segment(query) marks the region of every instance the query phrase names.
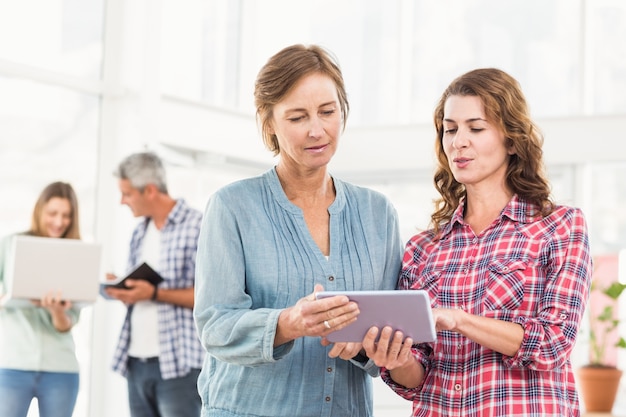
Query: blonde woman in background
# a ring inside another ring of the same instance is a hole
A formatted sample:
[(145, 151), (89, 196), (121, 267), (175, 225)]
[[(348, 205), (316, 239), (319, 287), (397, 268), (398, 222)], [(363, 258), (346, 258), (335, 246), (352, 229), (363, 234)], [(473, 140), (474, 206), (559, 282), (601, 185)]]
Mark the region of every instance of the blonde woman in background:
[[(75, 406), (79, 384), (79, 369), (71, 329), (79, 319), (79, 310), (57, 292), (49, 292), (40, 300), (34, 301), (29, 306), (0, 308), (0, 417), (26, 417), (33, 398), (37, 398), (40, 417), (71, 417)], [(80, 239), (77, 197), (71, 185), (63, 182), (54, 182), (44, 188), (34, 207), (30, 230), (21, 234), (33, 236), (55, 238)], [(0, 298), (4, 291), (4, 278), (3, 274), (6, 250), (1, 250), (0, 255)], [(3, 240), (3, 249), (7, 246), (12, 235)]]

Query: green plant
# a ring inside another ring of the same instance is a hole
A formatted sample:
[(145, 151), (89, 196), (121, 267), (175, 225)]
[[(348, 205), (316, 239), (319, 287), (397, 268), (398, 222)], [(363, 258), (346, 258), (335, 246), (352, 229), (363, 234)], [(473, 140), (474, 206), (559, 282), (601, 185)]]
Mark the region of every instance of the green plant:
[[(620, 321), (615, 310), (614, 302), (604, 307), (600, 314), (592, 318), (589, 341), (590, 345), (590, 366), (603, 367), (610, 367), (605, 361), (605, 354), (608, 343), (608, 336), (619, 326)], [(609, 286), (602, 289), (596, 288), (593, 284), (591, 290), (593, 291), (598, 290), (615, 302), (626, 289), (626, 285), (618, 282), (614, 282)], [(620, 337), (614, 347), (626, 348), (626, 341), (624, 337)]]

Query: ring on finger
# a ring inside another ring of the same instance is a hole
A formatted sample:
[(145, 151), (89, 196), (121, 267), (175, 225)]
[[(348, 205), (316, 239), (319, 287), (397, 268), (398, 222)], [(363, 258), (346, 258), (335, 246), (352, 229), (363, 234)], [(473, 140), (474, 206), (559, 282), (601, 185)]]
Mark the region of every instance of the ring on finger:
[(324, 320), (323, 325), (324, 323), (324, 325), (327, 329), (331, 329), (331, 325), (329, 324), (328, 320)]

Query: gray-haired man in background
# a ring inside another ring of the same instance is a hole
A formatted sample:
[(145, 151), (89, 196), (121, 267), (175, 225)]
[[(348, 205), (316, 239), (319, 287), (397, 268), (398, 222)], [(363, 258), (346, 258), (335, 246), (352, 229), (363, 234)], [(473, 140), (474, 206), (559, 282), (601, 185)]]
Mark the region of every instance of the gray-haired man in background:
[(168, 192), (164, 167), (160, 158), (152, 152), (143, 152), (130, 155), (121, 162), (115, 172), (121, 194), (121, 203), (128, 206), (135, 217), (143, 217), (132, 234), (128, 262), (128, 271), (143, 262), (147, 263), (165, 279), (157, 287), (144, 280), (129, 280), (128, 289), (107, 288), (108, 295), (125, 303), (128, 308), (113, 361), (113, 369), (127, 378), (129, 404), (132, 417), (200, 417), (201, 403), (196, 384), (204, 356), (204, 351), (198, 339), (193, 319), (195, 268), (197, 245), (202, 213), (190, 207), (184, 200), (172, 198)]

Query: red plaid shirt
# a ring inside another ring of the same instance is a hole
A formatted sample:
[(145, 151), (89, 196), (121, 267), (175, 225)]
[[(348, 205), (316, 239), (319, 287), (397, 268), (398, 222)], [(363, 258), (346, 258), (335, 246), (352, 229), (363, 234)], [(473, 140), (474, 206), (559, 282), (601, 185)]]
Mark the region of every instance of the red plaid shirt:
[(545, 218), (533, 215), (533, 208), (515, 196), (491, 225), (477, 237), (463, 219), (464, 203), (457, 208), (450, 222), (443, 228), (441, 240), (435, 241), (431, 230), (419, 233), (407, 243), (398, 289), (425, 289), (429, 293), (433, 307), (462, 309), (472, 314), (517, 323), (524, 327), (524, 338), (516, 356), (509, 357), (484, 347), (457, 333), (445, 330), (438, 333), (436, 343), (414, 345), (415, 358), (425, 367), (425, 377), (422, 385), (412, 390), (393, 382), (387, 370), (382, 370), (382, 378), (399, 395), (413, 402), (413, 416), (559, 416), (580, 416), (579, 405), (570, 358), (588, 297), (591, 277), (591, 259), (585, 218), (579, 209), (560, 206)]

